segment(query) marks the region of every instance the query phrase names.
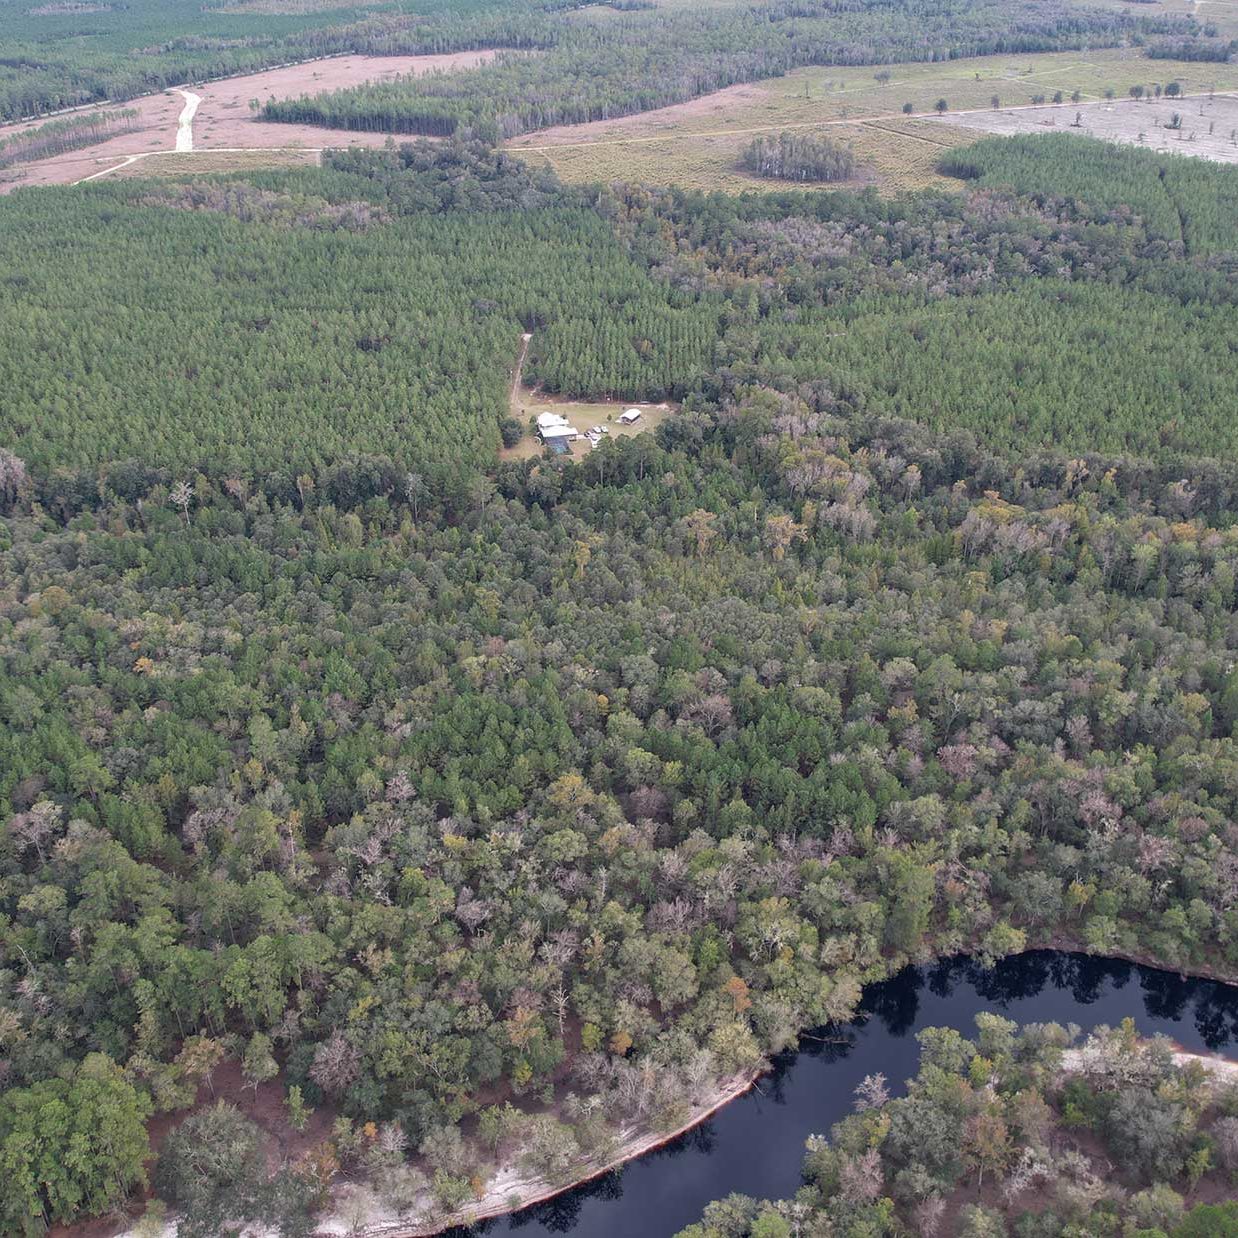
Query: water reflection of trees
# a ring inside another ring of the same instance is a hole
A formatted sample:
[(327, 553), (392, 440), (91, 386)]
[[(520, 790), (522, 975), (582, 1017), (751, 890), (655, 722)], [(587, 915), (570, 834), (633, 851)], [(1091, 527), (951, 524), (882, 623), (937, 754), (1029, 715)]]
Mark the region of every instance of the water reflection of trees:
[(862, 1021), (858, 1019), (855, 1024), (831, 1025), (814, 1028), (800, 1036), (798, 1050), (789, 1050), (774, 1056), (771, 1062), (771, 1069), (757, 1080), (755, 1087), (763, 1099), (778, 1105), (786, 1104), (786, 1085), (797, 1062), (803, 1058), (812, 1058), (828, 1064), (841, 1060), (852, 1052), (858, 1041), (857, 1025)]
[[(588, 1200), (616, 1201), (623, 1196), (625, 1165), (608, 1173), (543, 1202), (526, 1208), (505, 1219), (511, 1231), (535, 1224), (552, 1233), (569, 1233), (580, 1224), (582, 1208)], [(643, 1155), (640, 1160), (644, 1164), (690, 1152), (707, 1156), (715, 1151), (717, 1138), (714, 1123), (707, 1121)], [(450, 1231), (452, 1238), (479, 1238), (490, 1231), (495, 1222), (486, 1222), (472, 1229)]]
[[(830, 1063), (846, 1058), (857, 1045), (861, 1028), (868, 1020), (877, 1019), (891, 1037), (902, 1037), (920, 1029), (921, 991), (956, 1002), (970, 1013), (985, 1009), (997, 1009), (1036, 997), (1048, 989), (1064, 991), (1080, 1007), (1090, 1006), (1137, 980), (1143, 1006), (1143, 1020), (1137, 1008), (1130, 1011), (1143, 1032), (1155, 1030), (1145, 1020), (1169, 1023), (1192, 1021), (1201, 1040), (1210, 1050), (1222, 1050), (1238, 1042), (1238, 986), (1192, 979), (1122, 961), (1054, 951), (1034, 951), (1004, 959), (987, 969), (966, 955), (945, 959), (926, 969), (912, 965), (888, 980), (865, 987), (860, 1016), (854, 1023), (814, 1029), (800, 1040), (799, 1051), (779, 1054), (758, 1084), (762, 1098), (780, 1106), (787, 1102), (794, 1066), (802, 1056)], [(496, 1225), (514, 1230), (533, 1225), (548, 1233), (569, 1233), (580, 1224), (583, 1205), (591, 1199), (618, 1200), (623, 1194), (623, 1168), (496, 1222), (449, 1231), (451, 1238), (474, 1238), (499, 1232)], [(715, 1150), (717, 1136), (713, 1121), (704, 1123), (646, 1155), (643, 1160), (674, 1157), (690, 1151), (708, 1156)]]
[(1178, 1023), (1189, 1018), (1205, 1046), (1216, 1051), (1238, 1041), (1238, 988), (1210, 981), (1197, 980), (1119, 960), (1055, 951), (1033, 951), (1007, 958), (986, 969), (970, 957), (958, 956), (941, 960), (926, 971), (911, 966), (889, 980), (866, 988), (862, 1008), (863, 1016), (880, 1020), (891, 1036), (905, 1036), (918, 1025), (919, 995), (924, 987), (937, 998), (958, 1000), (970, 1006), (988, 1004), (997, 1008), (1036, 997), (1048, 988), (1069, 993), (1073, 1002), (1082, 1007), (1091, 1006), (1137, 979), (1142, 996), (1145, 1018)]
[[(569, 1233), (579, 1224), (581, 1211), (585, 1202), (592, 1199), (616, 1201), (623, 1195), (624, 1166), (545, 1201), (513, 1214), (508, 1220), (510, 1228), (514, 1230), (533, 1224), (539, 1225), (550, 1233)], [(671, 1144), (648, 1155), (655, 1156), (669, 1149)], [(482, 1234), (483, 1229), (463, 1232), (470, 1234)]]
[(1121, 988), (1129, 981), (1132, 965), (1120, 961), (1097, 959), (1088, 956), (1044, 951), (1032, 951), (1000, 960), (992, 968), (985, 968), (970, 957), (960, 956), (943, 960), (932, 968), (929, 975), (929, 990), (943, 999), (953, 996), (960, 985), (965, 985), (984, 1001), (1003, 1005), (1036, 997), (1048, 987), (1069, 992), (1077, 1004), (1090, 1005), (1097, 1001), (1108, 987)]
[(1238, 1040), (1238, 988), (1211, 981), (1194, 981), (1165, 973), (1146, 971), (1140, 977), (1145, 993), (1145, 1004), (1150, 1012), (1166, 1019), (1180, 1020), (1188, 1006), (1192, 1007), (1195, 1028), (1206, 1047), (1215, 1051), (1231, 1046)]
[(925, 982), (924, 974), (919, 967), (909, 966), (889, 980), (870, 985), (865, 988), (861, 1008), (864, 1014), (880, 1020), (890, 1034), (899, 1037), (907, 1035), (916, 1024), (919, 1010), (919, 993)]

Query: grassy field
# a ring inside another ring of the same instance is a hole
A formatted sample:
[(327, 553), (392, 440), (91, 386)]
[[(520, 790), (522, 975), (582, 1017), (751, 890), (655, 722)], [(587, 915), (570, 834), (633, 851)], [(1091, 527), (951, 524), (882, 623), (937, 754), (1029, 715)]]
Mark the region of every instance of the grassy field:
[[(909, 102), (916, 113), (930, 113), (943, 97), (952, 111), (991, 108), (994, 95), (1003, 107), (1031, 104), (1034, 96), (1079, 91), (1083, 100), (1099, 100), (1110, 90), (1122, 98), (1133, 84), (1180, 82), (1187, 93), (1238, 88), (1238, 65), (1148, 60), (1132, 48), (1082, 53), (984, 57), (960, 61), (845, 69), (808, 68), (761, 83), (733, 87), (690, 103), (613, 121), (561, 128), (523, 136), (510, 145), (531, 160), (547, 163), (568, 181), (625, 180), (733, 191), (771, 186), (737, 171), (738, 156), (755, 135), (788, 128), (817, 129), (851, 144), (862, 166), (858, 183), (872, 183), (888, 193), (945, 182), (935, 172), (933, 144), (958, 145), (975, 139), (966, 129), (926, 123), (902, 116), (902, 107)], [(878, 74), (890, 74), (889, 81), (877, 81)]]
[(242, 172), (264, 169), (303, 166), (317, 166), (320, 160), (319, 152), (294, 150), (261, 150), (227, 151), (200, 150), (192, 152), (161, 152), (148, 155), (118, 170), (112, 175), (135, 177), (172, 176), (179, 177), (196, 174)]
[[(655, 139), (623, 144), (618, 150), (606, 143), (553, 151), (530, 152), (529, 157), (552, 165), (566, 180), (581, 182), (623, 180), (653, 184), (674, 184), (689, 188), (735, 192), (789, 188), (804, 189), (801, 183), (755, 178), (739, 170), (736, 165), (742, 149), (752, 138), (723, 135), (696, 135), (690, 142), (679, 138)], [(936, 160), (942, 149), (975, 141), (978, 135), (969, 129), (956, 129), (928, 120), (899, 117), (868, 123), (850, 122), (804, 127), (854, 148), (861, 163), (858, 176), (841, 187), (858, 188), (873, 184), (880, 188), (909, 189), (958, 184), (936, 172)]]

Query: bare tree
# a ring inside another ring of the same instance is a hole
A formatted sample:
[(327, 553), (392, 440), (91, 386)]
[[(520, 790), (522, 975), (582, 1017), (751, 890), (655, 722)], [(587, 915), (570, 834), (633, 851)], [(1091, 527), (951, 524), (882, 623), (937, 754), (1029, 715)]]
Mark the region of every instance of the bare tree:
[(857, 1111), (862, 1111), (879, 1108), (887, 1103), (890, 1098), (886, 1076), (882, 1073), (867, 1075), (854, 1090), (856, 1099), (854, 1103)]
[(931, 1196), (917, 1205), (914, 1211), (914, 1220), (917, 1228), (922, 1238), (935, 1238), (940, 1229), (946, 1208), (945, 1201), (939, 1196)]
[(839, 1187), (842, 1198), (849, 1204), (863, 1204), (875, 1202), (881, 1195), (884, 1185), (884, 1177), (880, 1152), (874, 1148), (870, 1148), (859, 1156), (845, 1160), (839, 1169)]
[(414, 521), (419, 518), (419, 504), (428, 496), (428, 488), (424, 478), (419, 472), (411, 471), (406, 474), (404, 482), (404, 488), (405, 498), (412, 510)]
[(491, 904), (485, 900), (478, 899), (470, 888), (465, 885), (459, 892), (455, 915), (456, 919), (472, 933), (476, 931), (492, 914)]
[(26, 812), (14, 816), (9, 823), (9, 830), (24, 850), (34, 847), (41, 864), (47, 859), (47, 843), (59, 833), (63, 825), (63, 810), (53, 802), (44, 800), (36, 804)]
[(25, 464), (21, 459), (8, 450), (0, 448), (0, 510), (10, 510), (27, 494), (30, 484)]
[(550, 993), (550, 998), (558, 1023), (560, 1037), (562, 1038), (565, 1032), (565, 1026), (569, 1003), (569, 996), (561, 981)]
[(360, 1055), (357, 1048), (337, 1029), (329, 1039), (317, 1047), (309, 1073), (311, 1077), (327, 1094), (339, 1096), (357, 1076), (360, 1066)]
[(182, 516), (187, 526), (189, 522), (189, 507), (195, 496), (194, 486), (187, 480), (181, 480), (172, 487), (169, 497), (171, 502), (182, 510)]

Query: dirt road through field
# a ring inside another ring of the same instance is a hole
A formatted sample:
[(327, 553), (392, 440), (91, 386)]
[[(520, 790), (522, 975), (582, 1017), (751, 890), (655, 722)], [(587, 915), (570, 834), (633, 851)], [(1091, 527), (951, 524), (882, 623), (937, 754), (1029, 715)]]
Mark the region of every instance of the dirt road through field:
[(201, 96), (182, 89), (178, 89), (174, 92), (180, 95), (185, 101), (185, 107), (179, 115), (175, 149), (178, 152), (193, 152), (193, 119), (201, 101)]
[(510, 405), (514, 414), (521, 386), (522, 376), (524, 366), (532, 337), (531, 333), (524, 333), (522, 337), (522, 347), (515, 368), (510, 397)]
[[(96, 145), (0, 171), (0, 195), (19, 186), (80, 183), (138, 164), (149, 155), (178, 152), (186, 157), (186, 171), (195, 168), (190, 156), (209, 151), (223, 152), (302, 149), (308, 151), (353, 145), (382, 146), (390, 135), (267, 122), (261, 118), (260, 105), (268, 100), (331, 91), (367, 82), (382, 83), (401, 76), (468, 69), (494, 58), (490, 50), (416, 56), (345, 55), (276, 68), (257, 73), (174, 89), (123, 103), (102, 103), (95, 111), (113, 111), (122, 106), (138, 112), (136, 127)], [(30, 129), (45, 120), (0, 126), (0, 139)]]

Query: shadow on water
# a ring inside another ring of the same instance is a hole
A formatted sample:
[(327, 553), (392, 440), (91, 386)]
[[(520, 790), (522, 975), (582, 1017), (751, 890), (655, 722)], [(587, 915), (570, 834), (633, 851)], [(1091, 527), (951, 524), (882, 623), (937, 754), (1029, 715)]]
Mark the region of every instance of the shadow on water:
[(765, 1198), (787, 1197), (799, 1186), (804, 1140), (812, 1133), (824, 1134), (850, 1111), (854, 1088), (868, 1073), (885, 1073), (896, 1095), (919, 1064), (915, 1034), (929, 1026), (950, 1026), (970, 1035), (977, 1012), (992, 1011), (1020, 1022), (1074, 1023), (1086, 1030), (1132, 1017), (1144, 1034), (1162, 1033), (1190, 1050), (1222, 1052), (1238, 1044), (1238, 987), (1180, 976), (1126, 962), (1053, 951), (1033, 951), (1000, 961), (989, 970), (967, 957), (948, 958), (928, 967), (908, 967), (892, 979), (866, 987), (859, 1016), (849, 1025), (816, 1030), (802, 1040), (799, 1051), (779, 1055), (757, 1087), (687, 1134), (616, 1171), (538, 1205), (466, 1230), (450, 1230), (452, 1237), (573, 1234), (580, 1238), (667, 1238), (699, 1217), (706, 1203), (734, 1191)]

